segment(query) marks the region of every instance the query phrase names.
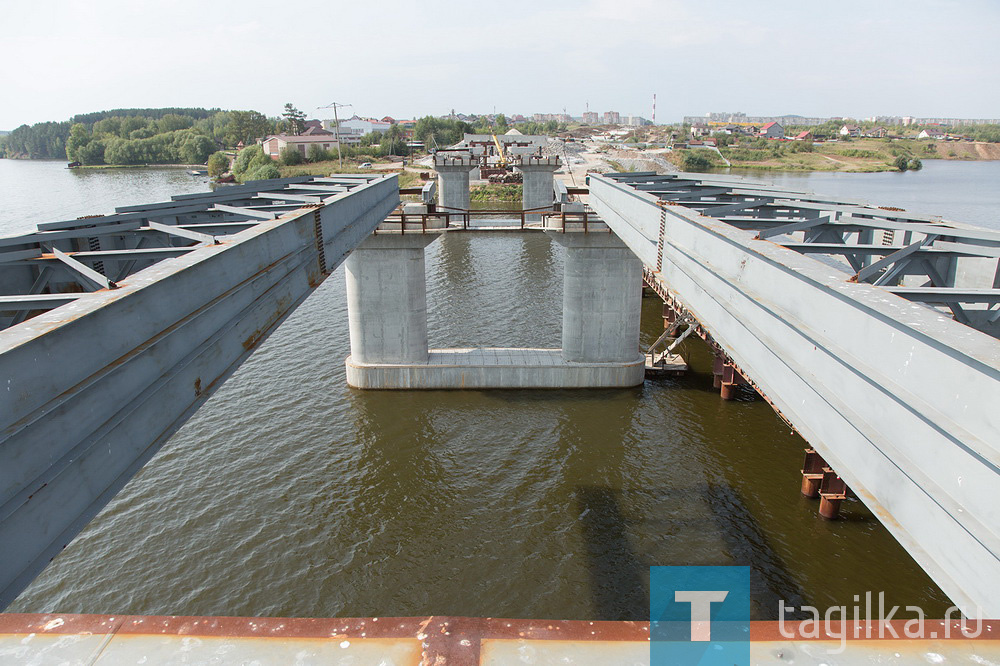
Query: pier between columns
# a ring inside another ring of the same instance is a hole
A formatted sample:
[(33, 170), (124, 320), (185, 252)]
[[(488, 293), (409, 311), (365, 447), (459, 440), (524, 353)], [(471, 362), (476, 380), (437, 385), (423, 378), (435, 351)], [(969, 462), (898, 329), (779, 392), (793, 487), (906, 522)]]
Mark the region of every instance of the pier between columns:
[(466, 210), (470, 208), (470, 173), (477, 164), (472, 158), (467, 156), (455, 157), (440, 155), (434, 155), (434, 168), (438, 175), (439, 197), (440, 206), (446, 210), (451, 209)]
[(353, 387), (367, 389), (489, 389), (628, 387), (644, 382), (644, 360), (638, 345), (641, 302), (641, 264), (628, 248), (605, 228), (603, 233), (548, 231), (549, 235), (566, 248), (566, 269), (564, 286), (562, 348), (486, 348), (428, 349), (424, 249), (441, 233), (393, 235), (380, 233), (367, 239), (347, 260), (346, 267), (352, 354), (346, 359), (347, 381)]

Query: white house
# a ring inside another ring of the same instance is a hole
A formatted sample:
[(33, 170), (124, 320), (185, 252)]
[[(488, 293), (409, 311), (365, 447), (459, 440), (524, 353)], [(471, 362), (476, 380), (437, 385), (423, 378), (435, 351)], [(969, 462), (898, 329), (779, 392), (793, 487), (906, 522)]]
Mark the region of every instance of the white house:
[(943, 131), (933, 128), (928, 128), (930, 129), (925, 129), (920, 132), (917, 137), (919, 139), (944, 139), (946, 135)]
[[(341, 135), (349, 133), (359, 136), (370, 133), (375, 132), (383, 133), (388, 131), (391, 126), (390, 122), (368, 118), (362, 118), (355, 116), (347, 120), (340, 120), (339, 124)], [(323, 120), (323, 127), (329, 131), (334, 131), (335, 121), (332, 119)]]
[(861, 135), (861, 128), (856, 125), (845, 125), (838, 131), (841, 136), (857, 137)]
[[(303, 135), (290, 135), (280, 134), (265, 137), (261, 143), (265, 153), (273, 159), (279, 159), (282, 150), (288, 147), (299, 150), (303, 157), (307, 156), (309, 147), (313, 145), (317, 145), (326, 150), (336, 149), (336, 137), (331, 134)], [(352, 142), (347, 140), (341, 135), (341, 145), (348, 145)], [(353, 144), (358, 142), (358, 137), (353, 137)]]

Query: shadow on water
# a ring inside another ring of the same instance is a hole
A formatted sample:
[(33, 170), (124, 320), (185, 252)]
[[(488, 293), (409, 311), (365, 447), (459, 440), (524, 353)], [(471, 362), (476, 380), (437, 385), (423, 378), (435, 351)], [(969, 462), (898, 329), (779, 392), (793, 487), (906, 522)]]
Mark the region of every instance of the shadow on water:
[[(755, 620), (776, 620), (779, 600), (800, 609), (805, 600), (789, 569), (776, 552), (735, 488), (715, 483), (704, 483), (679, 489), (621, 490), (597, 486), (581, 486), (576, 489), (595, 614), (600, 620), (639, 620), (649, 618), (649, 566), (748, 566), (751, 570), (750, 588)], [(649, 518), (644, 508), (650, 505), (663, 507), (666, 519)], [(717, 554), (711, 561), (692, 561), (691, 553), (707, 551)], [(720, 541), (712, 550), (703, 547), (715, 540)], [(800, 614), (786, 614), (786, 619), (796, 619)]]
[[(755, 607), (756, 619), (777, 621), (779, 601), (784, 601), (785, 605), (800, 608), (805, 604), (803, 592), (796, 583), (790, 569), (777, 553), (747, 507), (743, 498), (733, 486), (709, 482), (700, 487), (703, 499), (711, 508), (718, 532), (722, 535), (728, 553), (736, 566), (750, 566), (752, 571), (751, 594)], [(799, 618), (798, 614), (791, 614), (788, 618)], [(803, 619), (809, 616), (802, 614)]]
[(605, 487), (583, 486), (576, 489), (590, 576), (592, 597), (597, 617), (603, 620), (634, 620), (649, 617), (648, 564), (643, 562), (631, 544), (628, 534), (628, 523), (621, 506), (620, 491)]

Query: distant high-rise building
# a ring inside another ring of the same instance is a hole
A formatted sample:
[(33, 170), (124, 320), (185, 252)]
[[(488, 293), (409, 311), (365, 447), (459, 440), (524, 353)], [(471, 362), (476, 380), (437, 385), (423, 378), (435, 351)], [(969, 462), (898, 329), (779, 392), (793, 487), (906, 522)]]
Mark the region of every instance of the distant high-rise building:
[(628, 116), (626, 119), (624, 124), (631, 126), (639, 126), (652, 125), (651, 121), (639, 116)]
[(620, 124), (620, 114), (616, 111), (606, 111), (603, 115), (603, 120), (604, 124), (615, 125)]
[(596, 112), (588, 112), (583, 113), (583, 123), (590, 125), (594, 125), (598, 124), (599, 120), (599, 114)]

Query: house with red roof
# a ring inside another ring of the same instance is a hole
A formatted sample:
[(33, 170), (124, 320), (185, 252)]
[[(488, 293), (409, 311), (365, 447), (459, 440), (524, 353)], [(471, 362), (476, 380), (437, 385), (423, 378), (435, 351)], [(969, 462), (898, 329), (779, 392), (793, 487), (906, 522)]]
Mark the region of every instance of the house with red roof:
[(776, 122), (772, 121), (763, 126), (760, 131), (759, 136), (770, 139), (779, 139), (784, 138), (784, 131), (782, 126)]

